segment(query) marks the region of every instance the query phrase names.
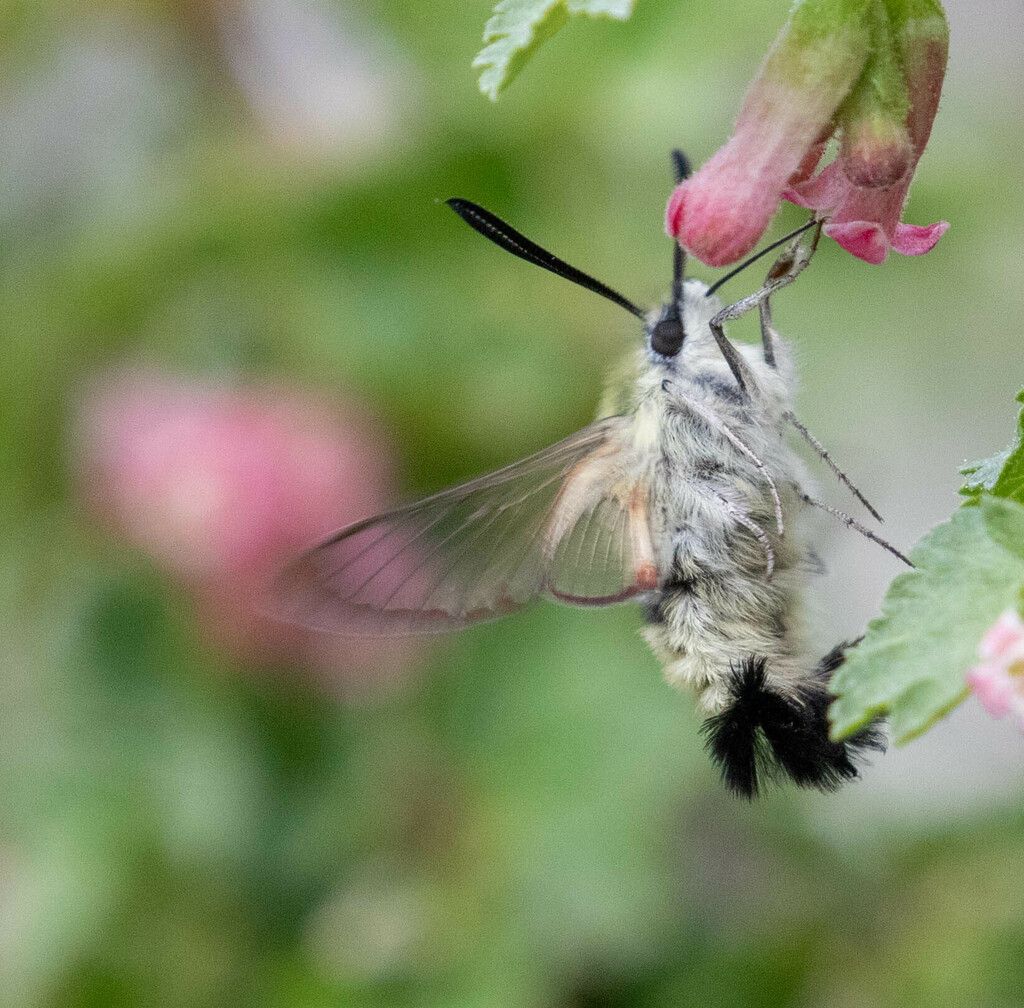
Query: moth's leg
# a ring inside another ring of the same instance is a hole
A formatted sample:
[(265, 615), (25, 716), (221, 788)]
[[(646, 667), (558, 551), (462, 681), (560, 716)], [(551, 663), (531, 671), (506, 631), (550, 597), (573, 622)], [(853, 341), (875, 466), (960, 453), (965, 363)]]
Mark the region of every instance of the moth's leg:
[(763, 349), (763, 358), (766, 365), (773, 368), (776, 366), (774, 345), (779, 336), (773, 328), (770, 303), (770, 298), (766, 297), (759, 306), (760, 326)]
[(843, 512), (805, 494), (801, 494), (802, 502), (825, 511), (868, 539), (883, 547), (911, 568), (915, 567), (899, 550)]
[(749, 368), (724, 334), (723, 326), (726, 321), (738, 318), (755, 308), (759, 309), (765, 362), (774, 367), (774, 341), (776, 335), (771, 325), (770, 297), (777, 291), (793, 282), (809, 263), (816, 249), (821, 231), (820, 223), (813, 231), (813, 236), (807, 244), (798, 238), (780, 254), (766, 276), (765, 282), (758, 291), (726, 307), (711, 320), (710, 327), (713, 335), (742, 390), (747, 391), (746, 384), (752, 384)]
[(884, 521), (880, 515), (833, 459), (824, 447), (805, 426), (795, 416), (792, 412), (786, 412), (785, 417), (798, 431), (824, 462), (829, 466), (839, 479), (865, 507), (877, 521)]
[(777, 530), (780, 537), (785, 534), (781, 502), (775, 482), (758, 456), (718, 417), (676, 390), (676, 396), (685, 406), (702, 419), (713, 429), (720, 433), (753, 462), (767, 484), (773, 500)]
[(709, 325), (712, 334), (742, 393), (749, 399), (759, 391), (753, 371), (726, 336), (723, 327), (725, 322), (739, 317), (757, 305), (756, 296), (751, 296), (724, 308), (710, 320)]
[(765, 555), (765, 572), (767, 582), (772, 579), (775, 563), (774, 552), (767, 533), (738, 507), (721, 494), (716, 493), (715, 496), (727, 512), (736, 522), (749, 530), (759, 542)]

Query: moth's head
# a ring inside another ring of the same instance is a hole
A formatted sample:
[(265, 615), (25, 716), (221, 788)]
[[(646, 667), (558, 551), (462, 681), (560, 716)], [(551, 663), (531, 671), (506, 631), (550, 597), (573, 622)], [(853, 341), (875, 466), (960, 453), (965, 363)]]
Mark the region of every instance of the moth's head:
[(679, 357), (688, 340), (692, 342), (710, 338), (709, 320), (722, 309), (721, 301), (709, 289), (706, 284), (695, 278), (681, 279), (679, 284), (673, 284), (673, 297), (648, 317), (645, 324), (647, 347), (655, 358), (667, 362)]
[[(656, 360), (671, 361), (679, 356), (687, 339), (700, 341), (713, 338), (708, 323), (722, 308), (719, 298), (715, 296), (717, 290), (725, 283), (769, 252), (792, 239), (813, 225), (814, 220), (749, 257), (709, 287), (697, 279), (685, 279), (686, 253), (676, 241), (673, 245), (672, 288), (670, 299), (657, 311), (648, 316), (645, 325), (648, 347)], [(681, 151), (675, 150), (672, 155), (676, 184), (682, 183), (690, 174), (689, 163)]]
[(650, 349), (655, 353), (664, 357), (675, 357), (681, 350), (685, 337), (682, 315), (678, 305), (670, 303), (662, 307), (654, 324), (648, 327), (647, 336)]

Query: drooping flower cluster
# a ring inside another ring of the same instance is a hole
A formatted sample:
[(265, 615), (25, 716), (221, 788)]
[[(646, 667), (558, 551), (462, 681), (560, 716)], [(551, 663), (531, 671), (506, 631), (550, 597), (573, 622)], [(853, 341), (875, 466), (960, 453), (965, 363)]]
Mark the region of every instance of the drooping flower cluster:
[(317, 635), (276, 621), (272, 586), (284, 563), (334, 529), (382, 508), (390, 498), (386, 447), (374, 424), (353, 407), (341, 412), (293, 391), (203, 383), (158, 372), (133, 370), (113, 374), (95, 388), (84, 405), (79, 441), (79, 461), (83, 489), (95, 514), (151, 557), (194, 596), (202, 626), (211, 638), (245, 661), (263, 664), (284, 658), (364, 680), (399, 671), (410, 651), (409, 644)]
[[(948, 27), (939, 0), (800, 0), (749, 89), (732, 137), (694, 176), (679, 185), (669, 201), (666, 218), (667, 232), (708, 265), (725, 266), (752, 251), (784, 198), (812, 210), (826, 223), (823, 232), (857, 257), (872, 263), (882, 263), (890, 249), (911, 256), (929, 251), (949, 226), (944, 221), (924, 227), (903, 224), (900, 219), (914, 171), (925, 147), (938, 106), (948, 51)], [(817, 175), (813, 175), (833, 135), (840, 139), (838, 156)]]
[(966, 674), (966, 682), (990, 715), (999, 718), (1011, 713), (1024, 733), (1024, 622), (1015, 610), (1007, 609), (983, 637), (979, 645), (980, 662)]

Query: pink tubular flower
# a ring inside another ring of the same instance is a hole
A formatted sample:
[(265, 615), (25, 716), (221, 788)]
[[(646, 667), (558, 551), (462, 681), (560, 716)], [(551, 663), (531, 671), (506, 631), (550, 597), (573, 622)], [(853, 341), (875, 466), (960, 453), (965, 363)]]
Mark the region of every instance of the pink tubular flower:
[[(793, 185), (783, 194), (784, 198), (828, 218), (823, 232), (856, 257), (873, 264), (882, 263), (891, 249), (905, 255), (919, 255), (931, 250), (948, 228), (947, 221), (924, 226), (903, 224), (900, 219), (915, 169), (927, 143), (938, 107), (948, 52), (948, 35), (944, 20), (935, 18), (905, 22), (898, 36), (910, 106), (903, 127), (878, 117), (872, 122), (862, 119), (850, 121), (844, 126), (844, 140), (857, 135), (818, 176)], [(868, 163), (879, 166), (873, 179)], [(909, 142), (909, 151), (904, 144), (904, 135)]]
[[(813, 210), (827, 223), (823, 231), (856, 256), (874, 264), (882, 261), (890, 248), (913, 256), (930, 250), (949, 226), (944, 222), (920, 228), (902, 224), (900, 218), (914, 170), (926, 144), (938, 105), (948, 49), (948, 30), (938, 0), (800, 0), (747, 93), (733, 136), (692, 178), (681, 183), (672, 194), (666, 213), (666, 231), (709, 266), (725, 266), (752, 251), (784, 198)], [(840, 155), (816, 177), (812, 177), (830, 138), (841, 135)]]
[(997, 620), (981, 640), (978, 651), (981, 661), (967, 672), (966, 682), (992, 717), (1002, 717), (1009, 713), (1014, 715), (1022, 731), (1024, 731), (1024, 622), (1015, 610), (1007, 609)]
[(861, 72), (871, 40), (859, 12), (863, 4), (849, 3), (821, 18), (826, 4), (810, 0), (798, 7), (769, 52), (748, 91), (732, 137), (693, 177), (681, 183), (673, 193), (666, 212), (666, 230), (707, 265), (720, 266), (734, 262), (753, 249), (778, 209), (782, 191), (794, 176), (805, 177), (813, 170), (832, 131), (833, 115)]
[(95, 511), (191, 591), (208, 634), (244, 659), (261, 663), (284, 658), (352, 672), (365, 680), (402, 666), (409, 645), (325, 637), (276, 623), (270, 616), (270, 585), (286, 561), (337, 527), (379, 509), (387, 501), (389, 481), (381, 437), (370, 421), (353, 410), (340, 414), (306, 397), (287, 391), (219, 386), (153, 372), (116, 373), (93, 390), (84, 407), (80, 444), (80, 466), (85, 491)]

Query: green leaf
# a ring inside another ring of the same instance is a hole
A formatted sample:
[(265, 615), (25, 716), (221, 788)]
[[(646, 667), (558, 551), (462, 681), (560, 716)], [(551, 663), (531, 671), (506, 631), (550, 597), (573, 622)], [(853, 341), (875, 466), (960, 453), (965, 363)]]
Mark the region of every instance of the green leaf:
[(540, 45), (556, 33), (568, 20), (570, 15), (584, 14), (625, 20), (631, 13), (635, 0), (500, 0), (485, 27), (483, 39), (485, 46), (473, 61), (473, 66), (481, 69), (479, 89), (493, 101), (523, 68)]
[[(964, 467), (960, 471), (967, 479), (959, 492), (971, 499), (966, 503), (977, 503), (983, 490), (1000, 497), (1009, 498), (1024, 504), (1024, 409), (1019, 413), (1016, 441), (1007, 448), (991, 457)], [(1024, 389), (1017, 396), (1017, 402), (1024, 403)]]
[(898, 744), (917, 736), (966, 697), (964, 674), (977, 659), (977, 645), (984, 633), (1004, 609), (1019, 602), (1024, 581), (1024, 507), (1015, 501), (985, 495), (979, 500), (980, 506), (961, 508), (952, 519), (929, 532), (910, 553), (916, 569), (895, 578), (886, 595), (881, 616), (870, 623), (865, 637), (834, 676), (831, 687), (838, 696), (830, 711), (835, 738), (847, 737), (879, 714), (887, 714)]

